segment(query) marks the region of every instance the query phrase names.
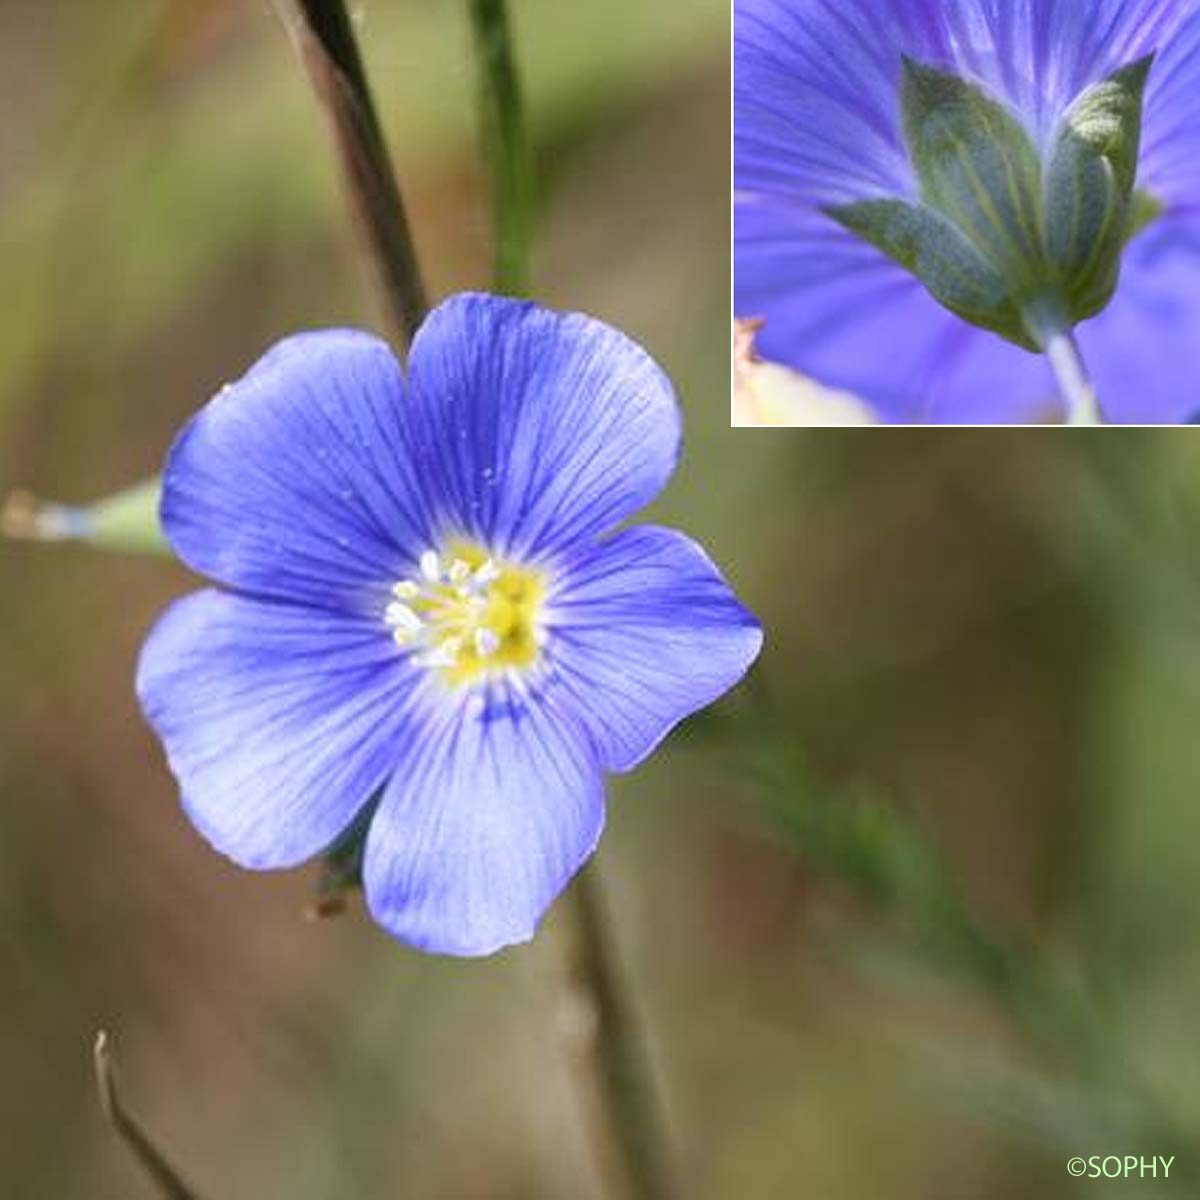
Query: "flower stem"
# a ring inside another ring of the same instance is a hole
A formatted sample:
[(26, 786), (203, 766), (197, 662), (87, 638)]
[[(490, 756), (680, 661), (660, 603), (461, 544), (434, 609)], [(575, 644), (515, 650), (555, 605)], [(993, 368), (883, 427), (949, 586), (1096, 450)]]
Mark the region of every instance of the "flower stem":
[(302, 58), (333, 133), (347, 186), (375, 267), (395, 334), (407, 345), (427, 312), (425, 293), (401, 195), (344, 0), (275, 0), (276, 6)]
[[(589, 1034), (585, 1056), (596, 1138), (622, 1182), (622, 1192), (635, 1200), (667, 1200), (677, 1194), (671, 1182), (661, 1109), (651, 1081), (645, 1049), (614, 952), (594, 864), (579, 874), (564, 901), (572, 923), (569, 969), (573, 990), (587, 1016)], [(528, 295), (532, 287), (533, 160), (526, 132), (506, 0), (467, 0), (478, 67), (482, 134), (490, 183), (493, 242), (493, 287), (500, 293)]]
[(1075, 426), (1097, 426), (1105, 423), (1096, 392), (1085, 365), (1071, 326), (1054, 303), (1032, 304), (1024, 316), (1026, 326), (1041, 346), (1053, 369), (1060, 393), (1067, 410), (1069, 424)]
[(633, 1200), (665, 1200), (678, 1196), (668, 1155), (662, 1112), (652, 1085), (647, 1054), (615, 955), (595, 864), (578, 875), (567, 898), (572, 923), (569, 962), (571, 986), (586, 1020), (582, 1022), (587, 1032), (582, 1055), (587, 1071), (586, 1088), (591, 1097), (597, 1148), (611, 1165), (611, 1173), (619, 1179), (619, 1193)]
[(499, 293), (520, 296), (529, 294), (531, 286), (531, 253), (534, 185), (531, 153), (525, 130), (519, 78), (515, 61), (506, 0), (468, 0), (479, 76), (479, 94), (483, 144), (489, 172), (493, 238), (493, 285)]
[(1068, 408), (1069, 424), (1077, 426), (1096, 426), (1104, 423), (1096, 393), (1085, 366), (1075, 337), (1069, 329), (1051, 335), (1047, 342), (1045, 351), (1056, 376), (1061, 394)]

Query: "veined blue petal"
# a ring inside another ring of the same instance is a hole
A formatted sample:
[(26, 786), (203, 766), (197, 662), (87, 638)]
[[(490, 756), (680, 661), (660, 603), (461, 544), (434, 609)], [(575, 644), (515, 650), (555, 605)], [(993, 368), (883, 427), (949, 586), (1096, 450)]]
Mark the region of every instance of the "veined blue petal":
[(734, 187), (739, 194), (783, 196), (796, 203), (831, 204), (910, 190), (912, 176), (901, 134), (898, 103), (901, 44), (905, 26), (893, 0), (878, 3), (813, 0), (736, 0), (734, 11)]
[(1078, 327), (1077, 335), (1084, 358), (1093, 377), (1106, 416), (1112, 423), (1173, 424), (1185, 422), (1200, 406), (1200, 268), (1200, 211), (1186, 217), (1164, 217), (1131, 243), (1124, 258), (1122, 280), (1114, 300), (1099, 317)]
[(447, 530), (476, 537), (498, 553), (534, 557), (611, 528), (655, 498), (675, 466), (680, 440), (680, 418), (669, 381), (647, 354), (620, 332), (581, 314), (557, 314), (527, 303), (483, 295), (453, 296), (430, 314), (415, 338), (411, 354), (411, 396), (404, 414), (409, 445), (420, 448), (423, 482)]
[(425, 950), (464, 956), (484, 955), (531, 938), (542, 915), (596, 847), (605, 819), (600, 769), (584, 733), (543, 698), (531, 699), (509, 683), (497, 682), (483, 695), (446, 709), (411, 743), (370, 824), (364, 863), (364, 883), (368, 905), (375, 920), (399, 939)]
[(163, 744), (190, 820), (215, 848), (247, 868), (273, 868), (297, 865), (329, 845), (388, 777), (405, 750), (417, 677), (378, 624), (341, 615), (205, 590), (179, 600), (163, 615), (142, 649), (136, 685), (142, 708)]
[(1150, 76), (1146, 98), (1138, 183), (1170, 212), (1188, 212), (1200, 215), (1200, 105), (1196, 102), (1200, 93), (1200, 5), (1193, 3), (1191, 16), (1162, 47)]
[(606, 770), (626, 771), (645, 758), (679, 721), (716, 699), (740, 680), (760, 651), (762, 636), (758, 622), (737, 600), (703, 550), (686, 536), (672, 530), (648, 526), (629, 529), (563, 563), (564, 582), (547, 617), (547, 652), (551, 659), (549, 684), (562, 706), (573, 710), (589, 733)]
[(999, 423), (1045, 421), (1060, 412), (1047, 361), (957, 318), (935, 301), (914, 276), (816, 210), (796, 205), (744, 203), (737, 208), (735, 310), (740, 317), (766, 318), (756, 345), (763, 356), (866, 399), (885, 421), (895, 423)]
[(416, 469), (400, 443), (398, 410), (404, 404), (404, 386), (397, 361), (385, 343), (365, 333), (334, 330), (293, 336), (279, 343), (244, 378), (224, 389), (187, 424), (175, 442), (165, 471), (162, 512), (165, 530), (176, 551), (190, 566), (220, 582), (261, 595), (361, 611), (366, 593), (396, 579), (430, 542), (430, 523)]

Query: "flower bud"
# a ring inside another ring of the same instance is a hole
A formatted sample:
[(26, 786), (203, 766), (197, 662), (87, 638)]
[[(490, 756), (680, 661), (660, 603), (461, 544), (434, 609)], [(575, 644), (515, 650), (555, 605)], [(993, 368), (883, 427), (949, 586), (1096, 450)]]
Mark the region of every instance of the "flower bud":
[(828, 214), (912, 272), (944, 308), (1033, 352), (1044, 348), (1043, 316), (1048, 311), (1070, 326), (1101, 312), (1115, 292), (1124, 245), (1160, 211), (1152, 197), (1135, 191), (1144, 89), (1153, 58), (1149, 55), (1086, 90), (1069, 109), (1042, 158), (1029, 134), (1009, 111), (974, 84), (954, 74), (903, 59), (901, 93), (904, 135), (918, 184), (919, 199), (880, 198), (827, 208)]

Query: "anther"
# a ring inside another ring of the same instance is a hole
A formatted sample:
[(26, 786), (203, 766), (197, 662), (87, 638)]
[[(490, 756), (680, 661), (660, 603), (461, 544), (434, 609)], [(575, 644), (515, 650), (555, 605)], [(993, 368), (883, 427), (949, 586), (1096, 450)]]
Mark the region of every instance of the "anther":
[(422, 628), (422, 621), (409, 606), (399, 601), (392, 601), (385, 610), (384, 619), (387, 624), (404, 630), (415, 631)]
[(419, 561), (419, 568), (421, 574), (428, 583), (439, 583), (442, 576), (440, 558), (436, 551), (428, 550), (421, 554)]

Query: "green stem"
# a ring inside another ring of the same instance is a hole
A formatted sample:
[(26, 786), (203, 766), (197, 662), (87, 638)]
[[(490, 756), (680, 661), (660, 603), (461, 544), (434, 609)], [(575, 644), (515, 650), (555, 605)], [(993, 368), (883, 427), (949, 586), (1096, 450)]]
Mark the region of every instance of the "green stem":
[(305, 64), (332, 131), (350, 196), (371, 255), (397, 337), (409, 343), (424, 317), (428, 305), (401, 195), (353, 32), (352, 23), (342, 0), (276, 0), (276, 5)]
[(528, 295), (531, 289), (531, 252), (534, 184), (531, 153), (525, 130), (521, 92), (505, 0), (468, 0), (475, 50), (480, 78), (479, 89), (483, 145), (488, 167), (493, 238), (493, 286), (499, 293), (519, 296)]
[(585, 1086), (591, 1097), (595, 1142), (616, 1176), (619, 1193), (634, 1200), (663, 1200), (680, 1195), (674, 1182), (661, 1108), (652, 1081), (646, 1048), (618, 965), (595, 864), (581, 872), (566, 899), (572, 924), (569, 969), (571, 982), (585, 1013), (589, 1036), (583, 1049), (587, 1075)]

